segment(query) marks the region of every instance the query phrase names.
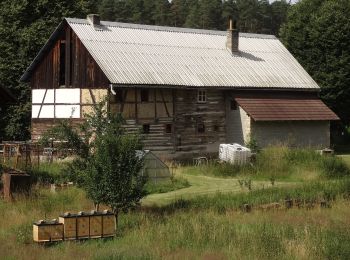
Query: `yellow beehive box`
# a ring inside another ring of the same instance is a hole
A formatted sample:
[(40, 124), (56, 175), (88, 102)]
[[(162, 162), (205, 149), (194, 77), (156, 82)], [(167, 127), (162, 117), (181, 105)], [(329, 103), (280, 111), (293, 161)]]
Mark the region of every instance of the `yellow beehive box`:
[(41, 220), (39, 221), (34, 223), (33, 226), (33, 240), (36, 242), (47, 242), (62, 241), (63, 239), (63, 224), (58, 222), (57, 220), (47, 221)]
[(90, 232), (90, 215), (84, 212), (79, 212), (76, 218), (77, 236), (78, 240), (79, 239), (89, 238)]
[(60, 215), (59, 219), (59, 223), (62, 223), (64, 227), (64, 240), (73, 240), (77, 239), (77, 216), (76, 214), (72, 214), (68, 212), (61, 215)]
[(101, 212), (91, 211), (90, 215), (90, 237), (93, 238), (97, 238), (102, 237), (102, 218), (103, 216)]
[(102, 212), (102, 237), (108, 237), (115, 236), (116, 231), (115, 228), (116, 228), (115, 215), (112, 213), (106, 210)]

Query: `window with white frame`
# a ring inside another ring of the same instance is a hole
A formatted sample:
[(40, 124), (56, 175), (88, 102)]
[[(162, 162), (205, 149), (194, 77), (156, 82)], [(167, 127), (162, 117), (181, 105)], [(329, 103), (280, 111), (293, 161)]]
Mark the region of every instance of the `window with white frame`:
[(198, 103), (205, 103), (207, 101), (206, 92), (205, 90), (198, 90), (198, 94), (197, 99)]

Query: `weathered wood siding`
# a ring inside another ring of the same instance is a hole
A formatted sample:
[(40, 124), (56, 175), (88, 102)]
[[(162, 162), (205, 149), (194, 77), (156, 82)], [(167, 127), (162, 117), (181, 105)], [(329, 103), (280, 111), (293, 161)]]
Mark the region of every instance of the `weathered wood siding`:
[[(224, 92), (221, 90), (206, 90), (206, 102), (202, 103), (198, 103), (197, 99), (198, 95), (198, 90), (176, 90), (175, 103), (175, 127), (176, 147), (176, 151), (181, 152), (190, 152), (194, 154), (201, 154), (218, 152), (219, 143), (225, 143), (225, 101)], [(197, 128), (199, 124), (204, 124), (205, 130), (203, 133), (199, 133)]]
[(325, 148), (330, 146), (330, 125), (329, 121), (299, 121), (277, 122), (255, 122), (252, 120), (251, 128), (252, 136), (257, 142), (260, 147), (264, 147), (270, 145), (274, 145), (283, 144), (288, 145), (294, 147), (304, 147)]
[[(63, 32), (60, 38), (35, 70), (31, 78), (31, 87), (35, 89), (47, 89), (63, 87), (82, 88), (91, 88), (95, 89), (104, 88), (108, 88), (109, 82), (107, 78), (82, 43), (71, 29), (68, 26), (64, 34)], [(60, 68), (60, 63), (61, 43), (65, 43), (65, 85), (60, 86), (59, 82)]]
[[(141, 89), (131, 88), (119, 92), (120, 98), (112, 95), (110, 105), (111, 111), (122, 114), (126, 120), (126, 129), (130, 132), (142, 131), (144, 125), (149, 125), (150, 129), (149, 134), (143, 134), (144, 140), (145, 148), (167, 157), (172, 155), (181, 156), (211, 153), (218, 151), (219, 144), (225, 142), (225, 104), (224, 92), (219, 90), (206, 90), (206, 102), (201, 103), (197, 102), (198, 94), (198, 90), (149, 89), (149, 100), (146, 102), (141, 102)], [(198, 124), (204, 125), (204, 132), (198, 132)], [(171, 133), (167, 133), (167, 128), (171, 127)]]

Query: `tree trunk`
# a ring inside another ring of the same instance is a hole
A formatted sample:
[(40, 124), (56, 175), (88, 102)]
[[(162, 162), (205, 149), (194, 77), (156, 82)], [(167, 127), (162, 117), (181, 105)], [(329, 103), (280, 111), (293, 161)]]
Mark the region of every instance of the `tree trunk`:
[(99, 208), (100, 204), (98, 203), (94, 203), (94, 207), (96, 211), (99, 211)]
[(118, 219), (119, 213), (118, 209), (114, 209), (113, 212), (115, 216), (115, 234), (117, 232), (118, 224)]

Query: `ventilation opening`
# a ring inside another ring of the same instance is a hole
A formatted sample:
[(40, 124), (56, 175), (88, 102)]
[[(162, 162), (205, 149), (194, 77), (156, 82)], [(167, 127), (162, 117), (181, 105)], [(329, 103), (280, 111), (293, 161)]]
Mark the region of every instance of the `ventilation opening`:
[(142, 89), (141, 92), (141, 102), (149, 102), (149, 90), (147, 89)]
[(172, 124), (166, 124), (166, 133), (172, 133)]
[(205, 133), (205, 125), (202, 123), (198, 123), (197, 126), (197, 133)]
[(143, 127), (143, 134), (149, 134), (150, 132), (150, 125), (148, 124), (144, 124)]
[(65, 57), (66, 53), (66, 46), (65, 42), (61, 41), (60, 46), (60, 61), (59, 78), (59, 86), (65, 86), (65, 82), (66, 66), (65, 61), (66, 61)]

